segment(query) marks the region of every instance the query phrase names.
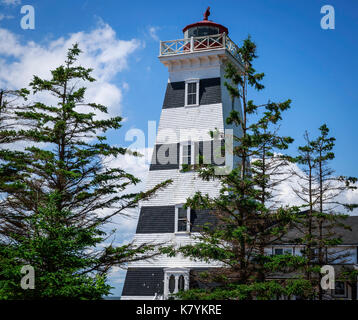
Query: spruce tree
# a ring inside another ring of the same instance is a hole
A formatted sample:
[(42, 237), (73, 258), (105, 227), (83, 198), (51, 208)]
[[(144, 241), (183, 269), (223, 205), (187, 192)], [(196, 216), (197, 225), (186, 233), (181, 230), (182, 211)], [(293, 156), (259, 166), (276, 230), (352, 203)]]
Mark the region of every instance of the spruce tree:
[(253, 66), (256, 56), (256, 46), (249, 37), (239, 50), (242, 58), (243, 69), (239, 70), (229, 63), (226, 68), (225, 76), (228, 80), (225, 84), (234, 104), (235, 99), (241, 100), (242, 114), (233, 108), (226, 123), (238, 126), (243, 135), (234, 137), (235, 143), (233, 153), (239, 160), (236, 167), (227, 175), (217, 176), (209, 165), (199, 170), (200, 176), (204, 179), (219, 179), (222, 187), (218, 196), (213, 198), (199, 192), (187, 201), (186, 206), (196, 209), (209, 209), (216, 219), (216, 224), (204, 226), (197, 243), (181, 247), (177, 250), (190, 258), (210, 262), (214, 261), (222, 263), (222, 267), (209, 270), (200, 274), (197, 279), (205, 283), (216, 283), (215, 287), (209, 285), (206, 289), (193, 289), (179, 294), (182, 298), (201, 299), (271, 299), (278, 296), (307, 293), (311, 294), (310, 284), (300, 279), (270, 281), (266, 280), (272, 272), (288, 272), (304, 264), (303, 258), (289, 255), (271, 256), (264, 252), (265, 247), (278, 241), (286, 232), (298, 208), (274, 205), (274, 189), (280, 182), (280, 176), (286, 166), (286, 157), (274, 154), (283, 151), (292, 142), (291, 138), (278, 135), (276, 126), (281, 119), (284, 111), (290, 108), (290, 100), (278, 103), (270, 102), (259, 106), (248, 98), (248, 92), (253, 89), (260, 91), (265, 88), (261, 82), (265, 74), (256, 72)]
[(334, 171), (330, 165), (330, 161), (334, 159), (335, 155), (333, 151), (336, 139), (333, 137), (329, 137), (329, 129), (325, 123), (319, 128), (320, 134), (316, 139), (312, 140), (306, 131), (304, 135), (305, 141), (305, 145), (298, 148), (299, 154), (295, 160), (301, 170), (294, 170), (293, 173), (298, 180), (298, 187), (292, 187), (293, 191), (303, 203), (302, 211), (296, 223), (297, 238), (293, 240), (303, 246), (302, 254), (306, 258), (305, 275), (306, 279), (310, 281), (318, 293), (318, 297), (321, 301), (324, 293), (320, 285), (322, 274), (321, 276), (320, 270), (323, 265), (332, 264), (339, 262), (344, 262), (349, 254), (345, 249), (339, 249), (339, 245), (342, 244), (341, 232), (351, 229), (345, 222), (348, 213), (358, 206), (355, 204), (344, 203), (338, 199), (342, 193), (357, 189), (355, 185), (357, 179), (354, 177), (336, 176)]
[[(138, 246), (133, 244), (119, 245), (108, 243), (112, 234), (108, 225), (114, 217), (128, 213), (128, 209), (135, 208), (141, 200), (146, 200), (158, 190), (165, 187), (171, 181), (165, 181), (147, 192), (131, 193), (125, 192), (128, 187), (136, 185), (140, 180), (123, 169), (109, 166), (110, 161), (125, 154), (130, 150), (107, 143), (105, 134), (109, 130), (118, 130), (121, 126), (121, 117), (109, 117), (105, 105), (85, 102), (86, 84), (96, 81), (91, 75), (92, 70), (78, 65), (77, 60), (81, 51), (76, 43), (68, 52), (66, 62), (51, 72), (51, 78), (47, 80), (35, 76), (30, 84), (32, 94), (49, 93), (58, 101), (55, 105), (46, 104), (40, 101), (29, 104), (22, 109), (15, 112), (18, 121), (27, 125), (16, 130), (16, 139), (27, 144), (20, 160), (11, 155), (7, 160), (7, 164), (22, 162), (22, 168), (18, 171), (15, 182), (1, 184), (1, 192), (6, 195), (1, 204), (0, 220), (1, 228), (0, 240), (2, 245), (0, 250), (0, 298), (7, 299), (97, 299), (109, 294), (110, 287), (107, 283), (107, 274), (112, 266), (125, 267), (127, 262), (155, 255), (154, 247), (146, 244)], [(20, 285), (21, 274), (20, 270), (23, 265), (31, 265), (35, 270), (35, 290), (21, 290)], [(140, 156), (133, 151), (133, 156)]]

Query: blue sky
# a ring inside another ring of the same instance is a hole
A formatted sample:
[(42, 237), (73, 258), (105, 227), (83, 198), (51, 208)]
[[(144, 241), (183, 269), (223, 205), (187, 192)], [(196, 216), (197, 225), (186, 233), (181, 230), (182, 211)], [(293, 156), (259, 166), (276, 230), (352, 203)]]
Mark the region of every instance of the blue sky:
[[(185, 25), (201, 20), (207, 5), (212, 6), (209, 19), (229, 27), (229, 35), (239, 46), (249, 33), (257, 44), (259, 58), (256, 65), (257, 70), (266, 74), (264, 81), (266, 88), (261, 94), (254, 93), (253, 98), (260, 104), (270, 99), (276, 101), (292, 99), (292, 108), (284, 117), (281, 128), (283, 134), (292, 136), (295, 140), (291, 153), (303, 142), (302, 136), (305, 130), (315, 135), (321, 123), (326, 123), (337, 140), (336, 147), (336, 158), (333, 164), (338, 174), (358, 176), (356, 161), (358, 157), (357, 136), (358, 105), (356, 76), (358, 72), (357, 52), (358, 48), (358, 2), (354, 0), (279, 0), (189, 1), (185, 0), (177, 1), (64, 0), (42, 1), (32, 0), (26, 1), (0, 0), (0, 30), (3, 36), (16, 38), (17, 44), (11, 47), (11, 41), (0, 42), (0, 85), (14, 85), (20, 83), (15, 78), (21, 78), (25, 84), (31, 79), (17, 74), (12, 77), (8, 74), (19, 65), (32, 73), (31, 62), (26, 62), (26, 51), (32, 52), (35, 45), (44, 53), (44, 64), (57, 60), (47, 52), (57, 53), (52, 47), (67, 43), (76, 36), (86, 42), (99, 29), (105, 29), (108, 34), (108, 41), (121, 41), (126, 51), (125, 57), (119, 56), (112, 58), (111, 71), (106, 69), (102, 62), (95, 61), (99, 57), (95, 52), (86, 58), (100, 68), (103, 88), (115, 88), (121, 104), (113, 107), (114, 113), (120, 113), (126, 120), (121, 131), (110, 134), (110, 142), (125, 145), (124, 134), (129, 128), (138, 128), (147, 131), (147, 120), (159, 120), (167, 79), (167, 69), (158, 61), (159, 40), (169, 40), (182, 38), (182, 29)], [(36, 21), (35, 30), (21, 30), (20, 25), (20, 9), (25, 3), (35, 7)], [(324, 30), (320, 27), (321, 7), (328, 4), (335, 8), (335, 30)], [(100, 42), (97, 47), (108, 45), (109, 52), (122, 47)], [(110, 100), (110, 89), (101, 91), (114, 106), (115, 94)], [(96, 49), (95, 39), (88, 47)], [(120, 293), (121, 285), (117, 285), (116, 293)], [(13, 49), (13, 54), (5, 53)], [(16, 4), (4, 4), (12, 1)]]

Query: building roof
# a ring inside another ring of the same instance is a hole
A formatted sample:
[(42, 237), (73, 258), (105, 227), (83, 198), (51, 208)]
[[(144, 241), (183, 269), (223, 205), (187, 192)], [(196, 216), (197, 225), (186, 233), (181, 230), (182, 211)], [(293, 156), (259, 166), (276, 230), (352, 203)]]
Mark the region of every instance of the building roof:
[(208, 7), (204, 14), (204, 19), (201, 21), (194, 23), (190, 24), (183, 28), (183, 33), (187, 30), (194, 27), (203, 26), (215, 27), (219, 28), (219, 33), (223, 33), (224, 31), (227, 35), (228, 33), (228, 29), (224, 26), (220, 24), (215, 23), (212, 21), (208, 20), (208, 16), (210, 15), (210, 7)]
[[(341, 237), (343, 245), (358, 245), (358, 216), (348, 216), (350, 217), (340, 219), (339, 222), (344, 225), (351, 229), (343, 228), (345, 227), (336, 226), (330, 231), (338, 237)], [(279, 241), (281, 244), (286, 243), (296, 243), (298, 239), (302, 238), (302, 233), (294, 227)]]

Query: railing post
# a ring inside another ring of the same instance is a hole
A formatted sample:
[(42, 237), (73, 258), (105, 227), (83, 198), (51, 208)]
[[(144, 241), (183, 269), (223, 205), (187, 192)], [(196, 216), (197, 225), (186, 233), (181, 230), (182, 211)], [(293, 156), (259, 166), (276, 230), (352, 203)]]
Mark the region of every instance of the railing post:
[(162, 41), (160, 41), (159, 52), (159, 56), (163, 55), (162, 54)]
[(191, 36), (190, 41), (190, 51), (193, 52), (194, 50), (194, 38), (195, 37)]
[(224, 31), (223, 36), (223, 47), (226, 48), (226, 34)]

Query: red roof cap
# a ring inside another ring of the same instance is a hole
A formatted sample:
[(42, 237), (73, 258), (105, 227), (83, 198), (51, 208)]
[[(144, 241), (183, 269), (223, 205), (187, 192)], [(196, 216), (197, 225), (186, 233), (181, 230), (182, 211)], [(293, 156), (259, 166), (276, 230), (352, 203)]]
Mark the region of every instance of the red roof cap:
[(183, 30), (183, 32), (193, 27), (202, 26), (216, 27), (219, 28), (219, 33), (223, 33), (224, 31), (227, 35), (228, 33), (228, 29), (224, 26), (213, 22), (207, 19), (210, 14), (210, 7), (208, 7), (204, 14), (204, 18), (203, 20), (186, 26)]

